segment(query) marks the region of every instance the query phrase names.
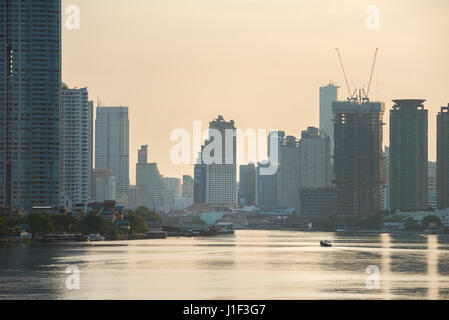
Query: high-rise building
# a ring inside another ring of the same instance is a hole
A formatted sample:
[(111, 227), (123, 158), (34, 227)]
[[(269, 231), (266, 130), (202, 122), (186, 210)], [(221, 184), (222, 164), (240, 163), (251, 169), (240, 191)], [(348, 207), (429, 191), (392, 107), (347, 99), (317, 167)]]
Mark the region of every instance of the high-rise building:
[(262, 169), (267, 168), (271, 165), (268, 163), (258, 163), (257, 169), (256, 180), (256, 204), (260, 206), (267, 206), (274, 207), (279, 206), (279, 173), (278, 171), (273, 174), (267, 175), (262, 174)]
[(164, 189), (165, 189), (172, 192), (173, 193), (175, 197), (181, 197), (181, 193), (182, 191), (181, 187), (181, 183), (180, 179), (176, 178), (167, 177), (163, 177), (162, 180)]
[(89, 187), (91, 178), (90, 143), (90, 130), (88, 93), (87, 88), (77, 89), (70, 89), (63, 83), (61, 93), (60, 124), (60, 192), (62, 205), (71, 209), (74, 205), (87, 203), (89, 198)]
[(256, 169), (254, 163), (250, 163), (247, 165), (240, 165), (239, 170), (239, 203), (242, 205), (249, 205), (247, 206), (255, 205), (256, 195)]
[(96, 202), (115, 201), (116, 197), (116, 178), (110, 174), (112, 173), (107, 169), (93, 169), (92, 176), (92, 184), (93, 200)]
[(94, 144), (93, 140), (94, 136), (94, 102), (92, 101), (88, 101), (88, 153), (89, 153), (88, 157), (89, 179), (88, 189), (89, 199), (91, 200), (93, 199), (92, 192), (92, 176), (94, 165), (94, 147), (93, 149)]
[(95, 139), (95, 167), (98, 169), (109, 169), (112, 176), (116, 176), (116, 190), (117, 202), (124, 205), (126, 201), (126, 194), (129, 184), (129, 130), (128, 107), (113, 107), (97, 106), (97, 112), (95, 130), (96, 134)]
[(193, 199), (194, 197), (194, 182), (193, 178), (189, 175), (183, 175), (182, 190), (182, 197), (185, 198), (189, 198)]
[(148, 161), (148, 145), (143, 145), (142, 144), (141, 149), (138, 150), (138, 163), (147, 163)]
[(428, 167), (428, 111), (424, 109), (423, 100), (404, 99), (406, 100), (392, 100), (395, 104), (390, 112), (390, 168), (389, 172), (390, 180), (389, 186), (390, 196), (390, 206), (392, 210), (411, 211), (415, 211), (427, 209)]
[(19, 209), (29, 213), (33, 206), (59, 206), (59, 119), (61, 72), (61, 0), (33, 1), (8, 0), (0, 2), (0, 98), (2, 102), (0, 106), (0, 206)]
[(138, 186), (134, 185), (130, 185), (128, 189), (127, 196), (128, 194), (128, 209), (134, 210), (139, 207), (141, 202), (140, 199), (140, 191)]
[(153, 201), (153, 194), (158, 192), (164, 189), (161, 175), (160, 174), (156, 163), (137, 163), (136, 168), (136, 185), (139, 189), (140, 194), (139, 201), (140, 199), (140, 204), (152, 210), (155, 209), (155, 205)]
[(194, 167), (194, 203), (198, 204), (202, 204), (206, 203), (206, 185), (207, 181), (206, 176), (206, 165), (201, 163), (197, 163)]
[(278, 148), (279, 152), (279, 173), (278, 177), (279, 195), (279, 206), (293, 208), (297, 210), (299, 206), (298, 199), (299, 201), (298, 194), (300, 186), (300, 150), (299, 143), (295, 136), (288, 136), (284, 138), (284, 132), (279, 132), (279, 144)]
[(449, 104), (445, 107), (441, 107), (441, 111), (437, 114), (437, 175), (436, 173), (437, 181), (437, 209), (444, 209), (449, 207)]
[(327, 135), (330, 139), (330, 154), (333, 155), (334, 143), (334, 125), (333, 121), (334, 115), (332, 107), (332, 104), (334, 101), (338, 101), (339, 87), (334, 85), (333, 83), (329, 83), (328, 85), (320, 88), (320, 112), (319, 125), (321, 133)]
[(427, 207), (429, 208), (436, 209), (437, 207), (437, 175), (436, 177), (437, 171), (437, 164), (438, 163), (429, 161), (428, 164), (428, 178), (427, 199)]
[(299, 143), (300, 151), (300, 177), (299, 179), (301, 188), (322, 188), (330, 186), (331, 169), (330, 154), (330, 140), (328, 136), (324, 134), (320, 134), (319, 128), (308, 127), (306, 131), (302, 131), (301, 138)]
[[(222, 116), (218, 116), (216, 120), (209, 122), (209, 140), (207, 141), (203, 152), (212, 151), (208, 149), (209, 144), (213, 143), (215, 147), (209, 156), (213, 157), (212, 163), (206, 163), (206, 202), (213, 207), (234, 207), (237, 203), (236, 163), (236, 142), (234, 121), (225, 121)], [(221, 142), (215, 141), (214, 130), (220, 134)], [(203, 162), (205, 158), (204, 152), (202, 158)], [(232, 141), (226, 141), (230, 139)]]
[(338, 101), (333, 103), (334, 122), (334, 137), (335, 141), (334, 154), (334, 171), (336, 190), (336, 214), (342, 216), (362, 217), (377, 214), (382, 207), (381, 203), (382, 183), (382, 166), (383, 156), (382, 152), (384, 103), (378, 102), (370, 102), (366, 100), (352, 99), (347, 101)]

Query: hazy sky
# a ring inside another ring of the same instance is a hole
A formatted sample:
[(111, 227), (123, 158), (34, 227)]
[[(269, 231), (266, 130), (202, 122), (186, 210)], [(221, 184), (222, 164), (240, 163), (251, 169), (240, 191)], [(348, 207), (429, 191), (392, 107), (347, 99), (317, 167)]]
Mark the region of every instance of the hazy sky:
[[(63, 29), (63, 81), (71, 87), (88, 87), (90, 98), (105, 105), (129, 105), (130, 125), (130, 180), (134, 183), (138, 148), (143, 144), (149, 144), (149, 161), (157, 162), (162, 175), (179, 177), (183, 174), (193, 174), (193, 166), (174, 166), (170, 160), (170, 149), (176, 144), (168, 139), (173, 129), (182, 128), (192, 132), (192, 121), (201, 120), (205, 130), (208, 122), (221, 113), (226, 120), (234, 119), (237, 127), (244, 129), (282, 129), (288, 134), (297, 136), (308, 126), (319, 126), (319, 87), (333, 81), (341, 86), (341, 98), (348, 96), (334, 47), (340, 48), (352, 87), (363, 87), (367, 84), (374, 51), (377, 46), (379, 51), (370, 97), (372, 101), (379, 100), (386, 103), (384, 144), (388, 144), (389, 111), (395, 98), (423, 98), (429, 113), (429, 160), (435, 160), (435, 142), (436, 114), (449, 100), (449, 0), (443, 0), (309, 0), (63, 0), (64, 7), (73, 4), (79, 6), (81, 15), (80, 31)], [(378, 5), (380, 9), (380, 30), (368, 30), (365, 25), (368, 14), (364, 11), (368, 5)]]

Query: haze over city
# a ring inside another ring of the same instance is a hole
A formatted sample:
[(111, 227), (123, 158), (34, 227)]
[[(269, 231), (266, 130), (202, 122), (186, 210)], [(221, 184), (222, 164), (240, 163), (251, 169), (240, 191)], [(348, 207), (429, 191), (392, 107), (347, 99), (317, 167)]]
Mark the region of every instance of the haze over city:
[[(80, 30), (69, 30), (63, 27), (63, 81), (72, 87), (88, 87), (90, 97), (104, 105), (129, 105), (130, 129), (130, 181), (134, 184), (138, 148), (143, 144), (149, 144), (149, 160), (157, 162), (163, 175), (179, 177), (183, 174), (192, 174), (193, 166), (173, 165), (170, 160), (170, 149), (176, 144), (168, 139), (175, 128), (183, 128), (192, 131), (192, 121), (201, 120), (205, 130), (209, 121), (221, 114), (227, 119), (235, 119), (237, 128), (280, 129), (296, 136), (308, 126), (318, 126), (319, 110), (319, 88), (331, 81), (340, 85), (340, 100), (348, 96), (335, 48), (340, 48), (352, 88), (366, 87), (375, 48), (379, 48), (370, 96), (371, 101), (382, 101), (386, 103), (384, 134), (384, 144), (388, 145), (388, 128), (389, 112), (394, 98), (423, 98), (429, 113), (429, 161), (435, 161), (435, 117), (441, 106), (447, 105), (449, 43), (447, 39), (449, 2), (443, 0), (419, 1), (367, 1), (345, 0), (341, 1), (253, 0), (165, 0), (124, 2), (115, 0), (63, 0), (63, 7), (74, 4), (80, 7), (81, 21)], [(365, 25), (368, 14), (364, 11), (371, 3), (380, 7), (380, 30), (368, 30)]]

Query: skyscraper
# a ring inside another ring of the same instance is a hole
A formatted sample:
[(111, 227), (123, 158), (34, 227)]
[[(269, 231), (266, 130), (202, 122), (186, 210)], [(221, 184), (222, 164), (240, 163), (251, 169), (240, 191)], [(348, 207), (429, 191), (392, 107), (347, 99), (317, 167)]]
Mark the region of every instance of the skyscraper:
[(138, 163), (147, 163), (148, 161), (148, 145), (143, 145), (142, 144), (141, 149), (138, 150)]
[(301, 139), (299, 143), (300, 151), (300, 187), (305, 188), (322, 188), (330, 185), (330, 140), (328, 136), (320, 133), (318, 128), (308, 127), (306, 131), (302, 131), (301, 135)]
[(96, 135), (95, 139), (96, 143), (95, 154), (95, 167), (98, 169), (109, 169), (112, 176), (116, 176), (116, 195), (118, 203), (125, 204), (126, 200), (126, 194), (129, 184), (129, 130), (128, 107), (103, 107), (97, 107), (97, 112), (95, 129)]
[(240, 165), (239, 176), (239, 203), (245, 205), (255, 205), (256, 195), (256, 169), (254, 164), (250, 163), (247, 165)]
[(189, 175), (183, 175), (182, 182), (182, 197), (186, 198), (190, 198), (193, 199), (194, 197), (194, 182), (193, 178)]
[(138, 197), (139, 201), (138, 205), (143, 205), (150, 209), (155, 209), (154, 194), (159, 192), (164, 189), (163, 184), (163, 180), (156, 163), (148, 163), (148, 158), (147, 147), (145, 144), (138, 152), (138, 162), (136, 165), (136, 187), (139, 193)]
[(445, 107), (441, 107), (441, 111), (437, 114), (437, 175), (437, 209), (444, 209), (449, 207), (449, 104)]
[(390, 180), (389, 186), (390, 190), (390, 206), (392, 210), (413, 211), (427, 209), (428, 167), (428, 113), (423, 104), (424, 100), (404, 99), (406, 100), (392, 100), (395, 104), (390, 112), (390, 168), (389, 172)]
[(91, 131), (90, 124), (90, 114), (87, 88), (77, 89), (70, 89), (63, 83), (61, 93), (60, 126), (60, 192), (63, 205), (67, 206), (71, 209), (76, 204), (87, 204), (89, 197), (89, 188), (91, 177), (91, 169), (90, 149), (91, 143), (89, 134)]
[[(209, 140), (206, 144), (203, 153), (202, 161), (206, 160), (204, 152), (209, 151), (207, 147), (213, 143), (215, 147), (211, 152), (210, 156), (213, 157), (212, 163), (206, 163), (206, 202), (213, 207), (234, 207), (237, 203), (236, 166), (236, 138), (234, 134), (235, 130), (234, 120), (226, 121), (222, 116), (218, 116), (216, 120), (209, 122), (210, 135)], [(216, 137), (213, 133), (214, 130), (221, 135), (221, 141), (215, 141)]]
[(370, 102), (366, 100), (353, 99), (346, 101), (338, 101), (333, 103), (335, 144), (334, 151), (334, 170), (336, 190), (336, 214), (342, 216), (362, 217), (377, 214), (381, 210), (382, 174), (382, 160), (383, 122), (384, 104), (380, 102)]
[(265, 175), (261, 174), (261, 169), (270, 167), (270, 163), (258, 163), (257, 169), (256, 180), (256, 204), (260, 206), (267, 206), (274, 207), (279, 206), (279, 170), (275, 174), (269, 175)]
[(298, 194), (300, 186), (300, 150), (299, 143), (295, 136), (288, 136), (284, 138), (284, 132), (279, 132), (279, 170), (278, 180), (279, 184), (279, 206), (297, 209), (299, 208), (298, 198)]
[(328, 85), (320, 88), (320, 113), (319, 124), (320, 132), (325, 135), (329, 136), (330, 142), (330, 154), (333, 155), (334, 143), (334, 125), (333, 120), (334, 116), (332, 106), (333, 101), (338, 101), (339, 87), (334, 85), (333, 83), (329, 83)]
[(0, 206), (13, 207), (29, 212), (33, 206), (58, 206), (59, 198), (59, 114), (61, 75), (61, 0), (35, 1), (4, 0), (0, 2), (0, 98), (2, 102), (0, 108)]

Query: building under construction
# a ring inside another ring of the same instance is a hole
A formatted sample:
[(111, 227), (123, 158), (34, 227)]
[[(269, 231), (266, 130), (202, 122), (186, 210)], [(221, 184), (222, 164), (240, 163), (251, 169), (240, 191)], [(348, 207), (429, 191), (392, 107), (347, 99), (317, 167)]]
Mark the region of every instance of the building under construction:
[(376, 214), (381, 209), (382, 177), (382, 166), (383, 116), (385, 108), (384, 102), (371, 102), (367, 99), (354, 98), (347, 101), (339, 101), (333, 102), (335, 147), (334, 152), (334, 168), (336, 191), (336, 215), (343, 216), (362, 217)]

